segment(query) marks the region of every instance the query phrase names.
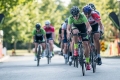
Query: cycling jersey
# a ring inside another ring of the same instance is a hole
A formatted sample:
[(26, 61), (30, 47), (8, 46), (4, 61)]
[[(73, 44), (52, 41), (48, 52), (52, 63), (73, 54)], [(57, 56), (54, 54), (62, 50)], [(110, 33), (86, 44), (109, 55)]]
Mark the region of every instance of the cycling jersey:
[(33, 30), (32, 35), (35, 36), (34, 42), (38, 42), (40, 39), (40, 41), (44, 41), (43, 35), (47, 34), (46, 33), (44, 29), (42, 28), (41, 27), (39, 32), (36, 31), (36, 29)]
[(64, 36), (63, 43), (67, 43), (67, 23), (63, 23), (62, 28), (63, 31), (64, 29)]
[(62, 31), (63, 29), (64, 31), (65, 36), (67, 34), (66, 30), (67, 32), (67, 23), (63, 23), (62, 27)]
[(44, 29), (42, 28), (40, 28), (40, 32), (37, 32), (36, 29), (33, 30), (32, 35), (35, 36), (35, 35), (38, 36), (45, 35), (46, 33)]
[(44, 30), (46, 31), (46, 35), (47, 39), (54, 39), (52, 38), (52, 34), (54, 31), (54, 27), (52, 26), (48, 27), (44, 26)]
[(71, 24), (69, 25), (74, 24), (82, 24), (88, 22), (88, 21), (84, 14), (82, 13), (80, 13), (79, 18), (80, 19), (76, 20), (72, 17), (74, 16), (70, 16), (68, 19), (68, 24)]
[[(77, 21), (76, 19), (73, 18), (73, 16), (71, 16), (68, 18), (68, 23), (69, 25), (72, 25), (72, 30), (77, 28), (81, 33), (85, 33), (85, 34), (81, 35), (83, 41), (88, 41), (88, 38), (85, 37), (87, 36), (87, 33), (86, 33), (87, 32), (86, 25), (85, 23), (88, 22), (87, 18), (86, 17), (83, 13), (80, 13), (79, 17)], [(73, 24), (73, 25), (72, 24)]]
[(98, 21), (100, 21), (101, 20), (99, 14), (97, 12), (93, 11), (92, 10), (91, 15), (88, 19), (89, 22), (92, 28), (93, 33), (94, 32), (98, 31), (99, 26)]
[(97, 13), (98, 12), (93, 11), (92, 10), (91, 15), (88, 19), (88, 20), (90, 24), (91, 25), (95, 25), (93, 24), (99, 23), (97, 22), (101, 20), (100, 17)]

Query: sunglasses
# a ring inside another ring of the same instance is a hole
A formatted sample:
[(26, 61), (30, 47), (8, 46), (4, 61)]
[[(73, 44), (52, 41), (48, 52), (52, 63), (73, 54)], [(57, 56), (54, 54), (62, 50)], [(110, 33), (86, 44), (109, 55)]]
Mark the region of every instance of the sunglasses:
[(73, 17), (78, 17), (79, 15), (78, 13), (77, 15), (73, 15)]
[(40, 28), (35, 28), (38, 30), (40, 30)]

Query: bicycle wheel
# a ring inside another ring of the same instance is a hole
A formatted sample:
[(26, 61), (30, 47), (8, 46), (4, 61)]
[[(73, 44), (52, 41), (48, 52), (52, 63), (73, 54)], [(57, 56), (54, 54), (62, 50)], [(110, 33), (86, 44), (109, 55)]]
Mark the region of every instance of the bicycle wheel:
[(96, 58), (94, 50), (91, 57), (92, 57), (92, 63), (93, 73), (97, 72), (96, 71)]
[(49, 48), (49, 44), (47, 42), (47, 62), (49, 65), (50, 61), (50, 53)]
[(40, 60), (40, 54), (41, 50), (40, 52), (41, 48), (39, 45), (38, 49), (37, 60), (37, 66), (39, 66)]
[(75, 63), (75, 57), (73, 56), (74, 68), (76, 64)]
[(79, 59), (78, 61), (78, 55), (76, 58), (76, 66), (78, 69), (78, 63)]
[(86, 68), (84, 55), (82, 46), (79, 47), (80, 51), (79, 61), (81, 68), (82, 66), (82, 73), (84, 77), (85, 74), (85, 68)]

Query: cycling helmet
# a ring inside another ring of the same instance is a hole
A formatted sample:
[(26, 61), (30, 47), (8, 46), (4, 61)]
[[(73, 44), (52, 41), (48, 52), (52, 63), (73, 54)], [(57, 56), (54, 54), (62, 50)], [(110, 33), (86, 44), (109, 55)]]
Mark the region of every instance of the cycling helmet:
[(77, 15), (80, 11), (80, 10), (77, 6), (73, 6), (70, 11), (71, 14), (73, 15)]
[(35, 26), (38, 31), (41, 27), (40, 23), (37, 23)]
[(50, 25), (52, 23), (48, 20), (46, 21), (45, 22), (46, 25)]
[(88, 6), (89, 6), (94, 10), (96, 10), (95, 5), (91, 3), (89, 3)]
[(86, 14), (90, 14), (92, 10), (90, 6), (86, 6), (83, 8), (83, 12)]
[(65, 21), (65, 23), (68, 23), (68, 18), (66, 18)]

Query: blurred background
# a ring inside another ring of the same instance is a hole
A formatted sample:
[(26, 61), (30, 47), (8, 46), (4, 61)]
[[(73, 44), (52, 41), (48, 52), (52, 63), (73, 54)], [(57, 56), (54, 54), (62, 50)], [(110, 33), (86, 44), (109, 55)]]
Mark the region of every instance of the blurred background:
[(33, 53), (33, 50), (34, 46), (32, 40), (32, 31), (34, 28), (36, 23), (39, 22), (44, 26), (45, 19), (46, 20), (50, 20), (52, 25), (55, 27), (55, 32), (56, 36), (55, 45), (59, 47), (58, 44), (58, 31), (64, 21), (70, 14), (70, 8), (75, 5), (79, 7), (82, 13), (82, 7), (89, 3), (93, 3), (96, 7), (96, 11), (97, 9), (100, 13), (101, 17), (104, 27), (104, 33), (103, 38), (101, 41), (101, 52), (103, 56), (119, 56), (120, 52), (119, 45), (120, 32), (119, 34), (120, 27), (119, 23), (120, 19), (120, 0), (0, 0), (0, 15), (1, 13), (0, 20), (0, 56), (11, 55), (22, 55), (26, 53), (31, 54)]

